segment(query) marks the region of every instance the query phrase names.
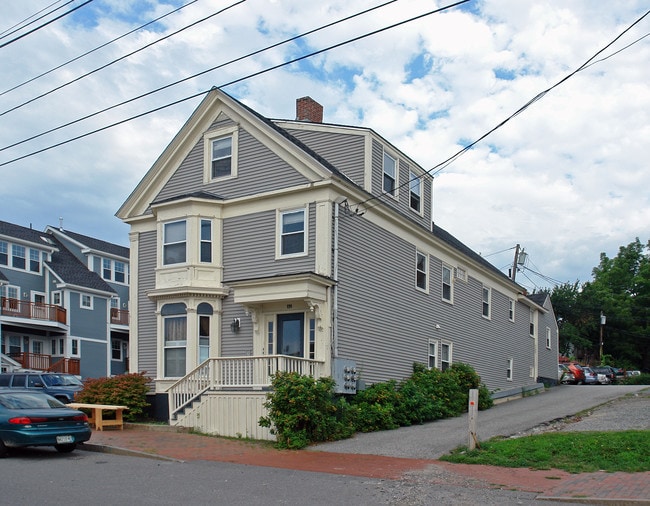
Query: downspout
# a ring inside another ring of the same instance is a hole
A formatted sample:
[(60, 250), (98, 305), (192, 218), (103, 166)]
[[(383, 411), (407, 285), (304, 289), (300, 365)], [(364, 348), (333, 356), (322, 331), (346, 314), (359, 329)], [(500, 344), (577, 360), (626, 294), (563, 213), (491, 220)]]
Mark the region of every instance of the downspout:
[(338, 242), (339, 238), (339, 203), (335, 202), (334, 215), (333, 248), (333, 275), (334, 283), (332, 287), (332, 332), (333, 358), (338, 358), (339, 354), (338, 347), (338, 266), (339, 246)]

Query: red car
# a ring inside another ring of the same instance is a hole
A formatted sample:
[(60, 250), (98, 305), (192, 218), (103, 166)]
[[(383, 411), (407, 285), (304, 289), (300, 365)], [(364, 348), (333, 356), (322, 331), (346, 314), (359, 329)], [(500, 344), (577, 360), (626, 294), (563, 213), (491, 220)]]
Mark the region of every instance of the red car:
[(579, 364), (575, 363), (564, 364), (568, 368), (568, 372), (574, 377), (567, 375), (567, 380), (561, 382), (565, 383), (569, 383), (579, 385), (585, 383), (585, 372)]

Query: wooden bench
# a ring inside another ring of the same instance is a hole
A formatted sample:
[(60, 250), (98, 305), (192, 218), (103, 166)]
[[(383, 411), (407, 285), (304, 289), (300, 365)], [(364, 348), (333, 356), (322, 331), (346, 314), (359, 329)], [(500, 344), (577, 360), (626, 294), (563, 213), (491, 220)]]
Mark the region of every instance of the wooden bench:
[[(109, 426), (119, 427), (120, 430), (123, 430), (123, 411), (130, 408), (125, 406), (78, 403), (68, 403), (67, 406), (74, 409), (87, 409), (91, 411), (91, 413), (88, 418), (88, 422), (98, 430), (103, 431), (104, 427)], [(107, 420), (103, 419), (103, 411), (115, 411), (116, 415), (116, 419)]]

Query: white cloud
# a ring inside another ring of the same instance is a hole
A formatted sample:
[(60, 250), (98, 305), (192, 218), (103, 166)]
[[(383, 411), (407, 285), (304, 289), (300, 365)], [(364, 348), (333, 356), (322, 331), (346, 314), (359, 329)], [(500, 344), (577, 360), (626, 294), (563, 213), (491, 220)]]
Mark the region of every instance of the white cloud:
[[(640, 0), (600, 3), (596, 10), (591, 0), (532, 0), (485, 0), (430, 16), (228, 87), (224, 90), (266, 116), (293, 119), (296, 98), (309, 94), (325, 106), (325, 122), (369, 126), (427, 169), (435, 166), (494, 127), (536, 95), (568, 75), (642, 15), (648, 7)], [(647, 38), (623, 50), (625, 46), (650, 32), (649, 16), (598, 58), (621, 52), (576, 74), (441, 171), (435, 178), (435, 222), (484, 255), (505, 250), (487, 258), (502, 268), (511, 263), (515, 243), (525, 247), (538, 271), (558, 281), (588, 280), (602, 250), (611, 256), (638, 236), (644, 242), (650, 237), (649, 157), (650, 119), (650, 48)], [(0, 148), (62, 124), (372, 6), (378, 2), (319, 2), (261, 0), (242, 4), (150, 48), (0, 118)], [(0, 195), (4, 204), (0, 219), (41, 228), (64, 216), (66, 228), (127, 245), (127, 228), (112, 216), (191, 113), (200, 97), (114, 128), (4, 166)], [(288, 44), (214, 71), (115, 110), (0, 153), (0, 163), (242, 77), (310, 51), (318, 50), (435, 8), (435, 3), (401, 0), (387, 7), (312, 35), (305, 42)], [(82, 25), (72, 16), (2, 48), (3, 91), (174, 8), (169, 2), (137, 3), (113, 2), (94, 6)], [(213, 2), (198, 2), (158, 23), (31, 83), (0, 96), (0, 113), (215, 12)], [(0, 17), (7, 28), (46, 6), (46, 0), (0, 3)], [(530, 288), (549, 284), (532, 277), (517, 279)]]

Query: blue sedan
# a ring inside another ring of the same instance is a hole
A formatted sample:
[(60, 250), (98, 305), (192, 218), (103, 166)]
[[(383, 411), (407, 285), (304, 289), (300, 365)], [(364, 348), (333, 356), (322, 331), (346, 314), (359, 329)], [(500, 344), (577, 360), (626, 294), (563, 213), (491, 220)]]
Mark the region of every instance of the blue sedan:
[(72, 409), (51, 396), (40, 392), (9, 390), (0, 389), (0, 457), (7, 456), (8, 448), (32, 446), (54, 446), (58, 452), (67, 453), (73, 451), (80, 442), (88, 441), (91, 436), (91, 431), (88, 421), (87, 415), (80, 411)]

